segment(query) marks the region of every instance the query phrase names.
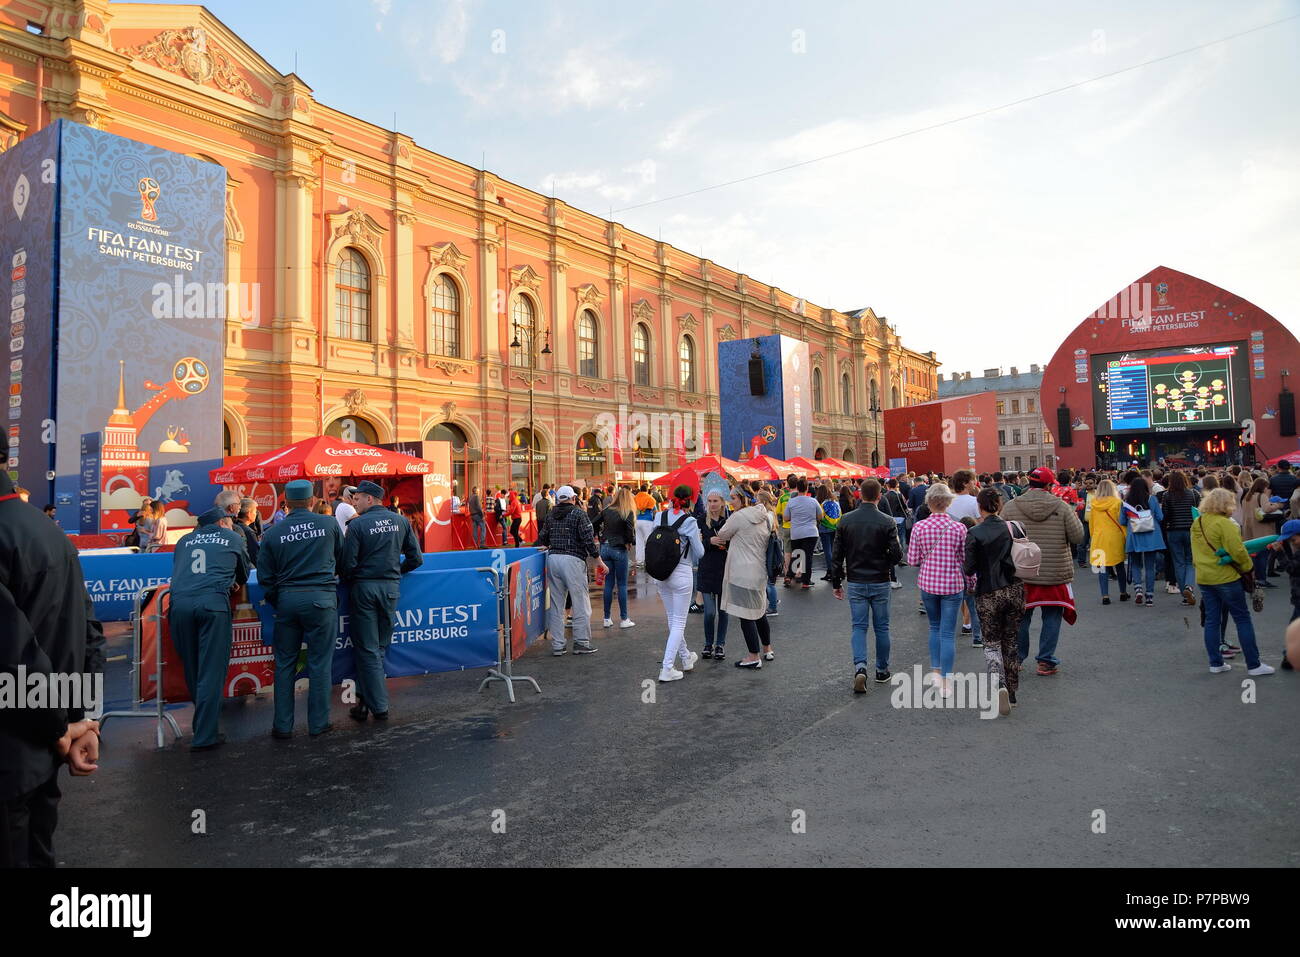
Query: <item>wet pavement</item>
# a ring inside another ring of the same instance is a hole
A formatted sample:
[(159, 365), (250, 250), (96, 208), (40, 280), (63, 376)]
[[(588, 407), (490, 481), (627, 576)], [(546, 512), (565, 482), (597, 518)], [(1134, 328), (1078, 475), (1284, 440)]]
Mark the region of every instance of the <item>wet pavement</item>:
[[(270, 739), (271, 696), (227, 702), (222, 721), (230, 743), (212, 753), (188, 753), (189, 706), (172, 709), (187, 737), (155, 751), (152, 720), (110, 720), (98, 774), (64, 782), (57, 855), (67, 866), (792, 865), (1296, 866), (1300, 861), (1296, 827), (1300, 685), (1293, 671), (1255, 680), (1256, 702), (1243, 703), (1245, 672), (1240, 656), (1231, 675), (1209, 675), (1195, 610), (1160, 592), (1154, 607), (1100, 606), (1094, 581), (1081, 570), (1078, 625), (1063, 627), (1056, 678), (1024, 673), (1019, 706), (1010, 717), (984, 721), (975, 710), (894, 709), (888, 684), (852, 695), (848, 608), (822, 582), (809, 592), (781, 589), (781, 614), (771, 621), (776, 660), (755, 674), (732, 667), (744, 650), (738, 626), (729, 637), (726, 662), (703, 661), (680, 683), (655, 684), (666, 635), (662, 608), (651, 586), (632, 602), (633, 629), (602, 629), (595, 609), (597, 655), (553, 658), (544, 639), (514, 669), (537, 678), (543, 694), (519, 684), (513, 705), (499, 683), (479, 694), (480, 671), (392, 680), (392, 721), (356, 725), (335, 695), (334, 732), (314, 740), (305, 734), (305, 697), (298, 695), (298, 736), (286, 743)], [(892, 605), (893, 671), (928, 663), (926, 618), (918, 613), (914, 569), (903, 567)], [(1288, 608), (1286, 588), (1278, 588), (1256, 620), (1264, 661), (1278, 667)], [(958, 643), (957, 671), (983, 671), (983, 656), (964, 639)], [(110, 663), (109, 698), (126, 698), (125, 657)], [(702, 615), (690, 615), (686, 640), (693, 651), (702, 647)], [(125, 655), (126, 639), (116, 639), (110, 654)]]

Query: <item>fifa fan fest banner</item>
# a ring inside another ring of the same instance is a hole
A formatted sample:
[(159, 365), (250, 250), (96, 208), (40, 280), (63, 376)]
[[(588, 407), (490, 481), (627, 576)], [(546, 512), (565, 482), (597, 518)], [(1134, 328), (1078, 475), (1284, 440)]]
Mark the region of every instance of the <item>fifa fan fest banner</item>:
[(531, 554), (511, 562), (507, 565), (508, 585), (507, 591), (510, 656), (512, 660), (520, 658), (531, 644), (546, 633), (546, 605), (548, 600), (545, 577), (545, 552), (529, 549), (511, 549), (512, 552), (527, 551)]
[(8, 269), (10, 392), (10, 438), (18, 438), (18, 475), (39, 504), (53, 502), (62, 528), (90, 535), (124, 529), (145, 495), (165, 503), (170, 528), (192, 527), (218, 491), (207, 482), (207, 472), (220, 465), (224, 326), (227, 295), (225, 280), (225, 172), (221, 167), (60, 119), (0, 156), (0, 200), (4, 213), (2, 257)]
[(797, 456), (813, 456), (811, 366), (807, 343), (787, 336), (770, 335), (718, 343), (718, 356), (722, 446), (717, 452), (734, 460), (748, 455), (756, 435), (760, 440), (760, 453), (786, 461)]
[(905, 460), (908, 470), (920, 472), (941, 472), (949, 475), (959, 469), (968, 468), (978, 472), (996, 472), (999, 462), (996, 397), (992, 391), (885, 410), (883, 415), (885, 435), (886, 456), (889, 461)]
[(170, 584), (174, 558), (173, 553), (149, 553), (114, 555), (86, 555), (79, 558), (88, 594), (92, 600), (96, 616), (100, 622), (129, 621), (133, 611), (135, 598), (143, 588)]

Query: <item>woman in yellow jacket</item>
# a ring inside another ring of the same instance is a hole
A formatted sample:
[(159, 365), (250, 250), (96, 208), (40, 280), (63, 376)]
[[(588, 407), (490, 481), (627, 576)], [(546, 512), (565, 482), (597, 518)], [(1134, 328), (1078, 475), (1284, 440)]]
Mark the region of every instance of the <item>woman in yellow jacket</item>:
[[(1192, 554), (1204, 606), (1204, 640), (1212, 674), (1232, 671), (1232, 666), (1223, 660), (1220, 643), (1221, 609), (1226, 608), (1233, 617), (1250, 676), (1273, 675), (1274, 669), (1260, 660), (1250, 611), (1246, 602), (1240, 571), (1250, 569), (1252, 561), (1244, 546), (1240, 530), (1230, 517), (1237, 506), (1235, 495), (1226, 489), (1220, 488), (1211, 491), (1200, 503), (1200, 515), (1194, 520), (1191, 531)], [(1231, 560), (1221, 564), (1221, 553)]]
[(1114, 568), (1118, 581), (1121, 601), (1128, 601), (1125, 546), (1126, 542), (1126, 533), (1120, 522), (1121, 502), (1114, 481), (1102, 480), (1090, 500), (1089, 519), (1089, 528), (1091, 539), (1090, 564), (1099, 581), (1102, 605), (1109, 605), (1108, 585), (1109, 573)]

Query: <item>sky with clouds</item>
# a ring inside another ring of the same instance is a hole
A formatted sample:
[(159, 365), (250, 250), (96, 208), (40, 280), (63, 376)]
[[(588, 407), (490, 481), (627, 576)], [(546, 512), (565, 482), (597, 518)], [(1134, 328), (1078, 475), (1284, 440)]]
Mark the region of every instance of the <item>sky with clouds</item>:
[(324, 103), (387, 127), (393, 123), (422, 146), (541, 191), (810, 300), (843, 310), (869, 305), (896, 325), (909, 347), (937, 350), (947, 372), (1046, 362), (1068, 330), (1122, 287), (1158, 264), (1183, 270), (1245, 297), (1300, 332), (1300, 19), (962, 122), (948, 122), (1300, 14), (1300, 0), (1218, 2), (888, 3), (836, 0), (800, 5), (766, 0), (626, 3), (463, 0), (319, 0), (310, 4), (209, 0), (208, 7), (277, 68), (297, 71)]

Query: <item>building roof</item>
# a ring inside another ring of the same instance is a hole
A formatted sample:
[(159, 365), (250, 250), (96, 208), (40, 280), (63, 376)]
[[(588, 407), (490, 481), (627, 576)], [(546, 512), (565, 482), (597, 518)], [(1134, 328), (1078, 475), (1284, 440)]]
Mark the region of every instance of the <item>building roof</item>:
[(972, 394), (987, 391), (1039, 390), (1042, 384), (1043, 372), (1034, 373), (1020, 373), (1016, 375), (987, 376), (964, 378), (957, 380), (946, 379), (938, 384), (938, 397), (947, 398)]

